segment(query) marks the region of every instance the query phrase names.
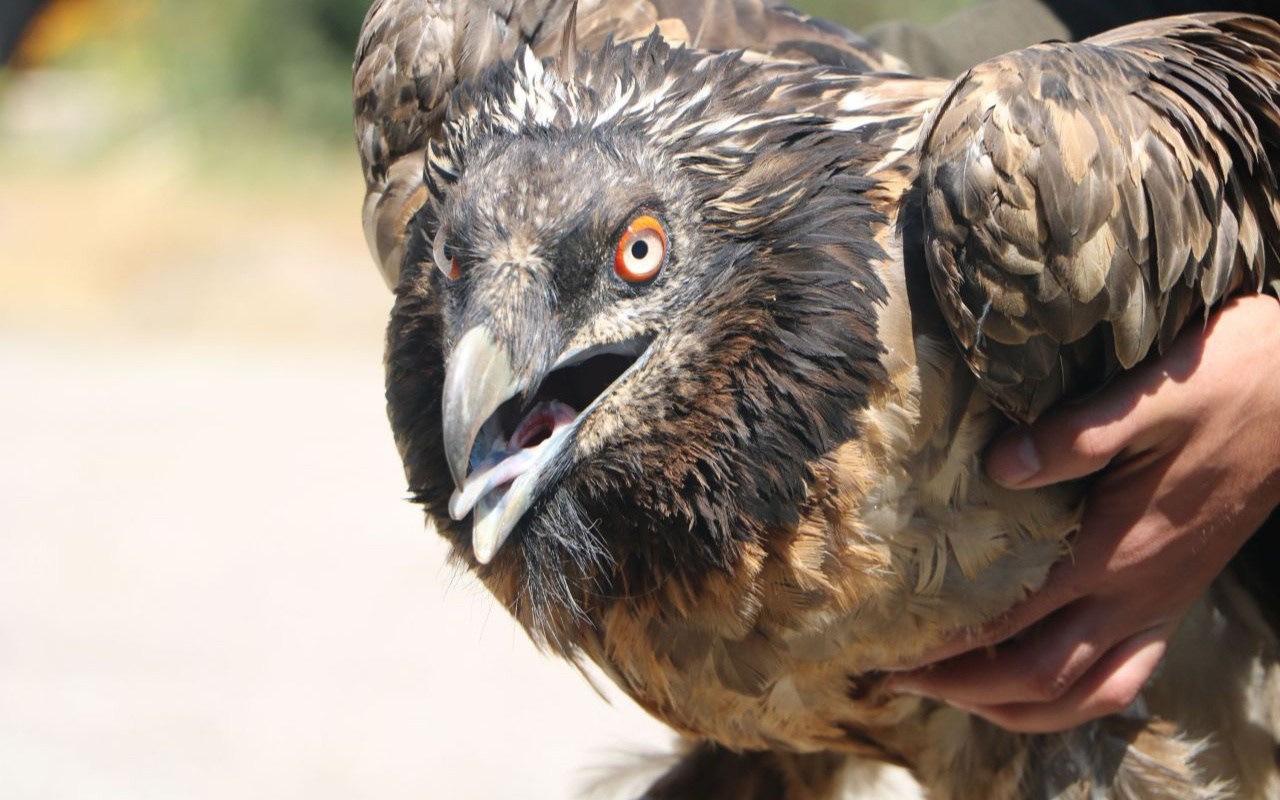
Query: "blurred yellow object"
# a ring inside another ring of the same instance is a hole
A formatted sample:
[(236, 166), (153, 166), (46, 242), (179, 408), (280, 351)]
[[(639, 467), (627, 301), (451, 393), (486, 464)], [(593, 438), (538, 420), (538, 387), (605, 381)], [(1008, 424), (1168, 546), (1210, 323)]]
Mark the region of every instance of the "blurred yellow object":
[(151, 0), (52, 0), (37, 15), (30, 25), (14, 56), (13, 63), (19, 66), (35, 66), (49, 62), (71, 51), (88, 40), (118, 31), (130, 22), (135, 22), (146, 15), (152, 4)]

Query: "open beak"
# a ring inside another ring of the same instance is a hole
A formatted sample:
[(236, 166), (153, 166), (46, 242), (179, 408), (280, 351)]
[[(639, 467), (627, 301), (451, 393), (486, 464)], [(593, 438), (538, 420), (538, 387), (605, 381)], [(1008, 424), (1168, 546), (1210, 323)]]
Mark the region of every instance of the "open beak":
[(488, 329), (480, 325), (468, 331), (457, 344), (448, 362), (443, 399), (443, 434), (446, 457), (456, 488), (450, 502), (450, 516), (460, 521), (473, 512), (472, 545), (475, 558), (484, 565), (490, 562), (535, 498), (534, 478), (545, 460), (545, 448), (520, 448), (515, 435), (505, 436), (496, 412), (523, 389), (515, 374), (508, 351), (496, 342)]
[[(483, 564), (489, 564), (556, 470), (548, 469), (580, 422), (609, 388), (635, 367), (652, 338), (602, 345), (565, 354), (550, 372), (530, 388), (517, 378), (509, 353), (483, 325), (468, 330), (455, 347), (447, 362), (443, 401), (443, 434), (445, 455), (456, 487), (448, 505), (451, 518), (460, 521), (472, 514), (472, 546), (476, 560)], [(521, 403), (516, 397), (527, 390), (532, 394)]]

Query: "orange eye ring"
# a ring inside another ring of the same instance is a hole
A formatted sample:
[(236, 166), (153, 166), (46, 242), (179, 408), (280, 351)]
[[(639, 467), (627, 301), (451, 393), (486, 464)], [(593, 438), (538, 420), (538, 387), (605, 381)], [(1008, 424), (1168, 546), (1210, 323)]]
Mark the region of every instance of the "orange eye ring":
[(630, 283), (641, 283), (653, 279), (666, 263), (669, 242), (661, 221), (650, 215), (641, 215), (631, 222), (622, 236), (615, 252), (614, 267), (617, 276)]

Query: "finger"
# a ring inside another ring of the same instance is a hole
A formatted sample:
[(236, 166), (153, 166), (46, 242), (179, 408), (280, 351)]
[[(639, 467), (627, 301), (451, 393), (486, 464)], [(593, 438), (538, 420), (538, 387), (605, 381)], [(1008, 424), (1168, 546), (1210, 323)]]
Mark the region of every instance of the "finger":
[(1054, 410), (1031, 425), (1012, 430), (998, 438), (987, 450), (984, 463), (988, 475), (998, 483), (1010, 488), (1035, 488), (1081, 477), (1099, 471), (1134, 441), (1163, 422), (1155, 389), (1165, 378), (1151, 369), (1140, 369), (1120, 376), (1102, 392), (1084, 402)]
[(1017, 703), (1044, 703), (1054, 701), (1068, 693), (1076, 683), (1113, 645), (1100, 630), (1106, 622), (1106, 616), (1100, 617), (1096, 603), (1081, 602), (1068, 607), (1059, 614), (1048, 618), (1022, 638), (1004, 645), (991, 655), (986, 651), (971, 652), (927, 670), (894, 677), (890, 684), (896, 690), (938, 698), (953, 704), (995, 706)]
[(966, 706), (962, 708), (1008, 730), (1021, 733), (1046, 733), (1066, 730), (1098, 717), (1121, 712), (1131, 704), (1154, 671), (1164, 654), (1168, 639), (1177, 625), (1166, 625), (1133, 636), (1111, 650), (1072, 688), (1058, 699), (1049, 703), (1020, 703), (1000, 705)]

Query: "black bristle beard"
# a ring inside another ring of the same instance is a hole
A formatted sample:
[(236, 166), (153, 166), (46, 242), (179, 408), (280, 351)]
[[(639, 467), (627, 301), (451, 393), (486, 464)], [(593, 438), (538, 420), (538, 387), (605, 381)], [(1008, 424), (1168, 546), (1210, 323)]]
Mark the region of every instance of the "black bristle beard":
[(582, 627), (593, 624), (588, 611), (608, 590), (601, 583), (612, 571), (613, 561), (599, 527), (599, 520), (593, 518), (571, 492), (562, 489), (554, 492), (532, 510), (519, 542), (520, 566), (519, 592), (509, 602), (511, 612), (522, 624), (536, 643), (565, 656), (579, 648)]

